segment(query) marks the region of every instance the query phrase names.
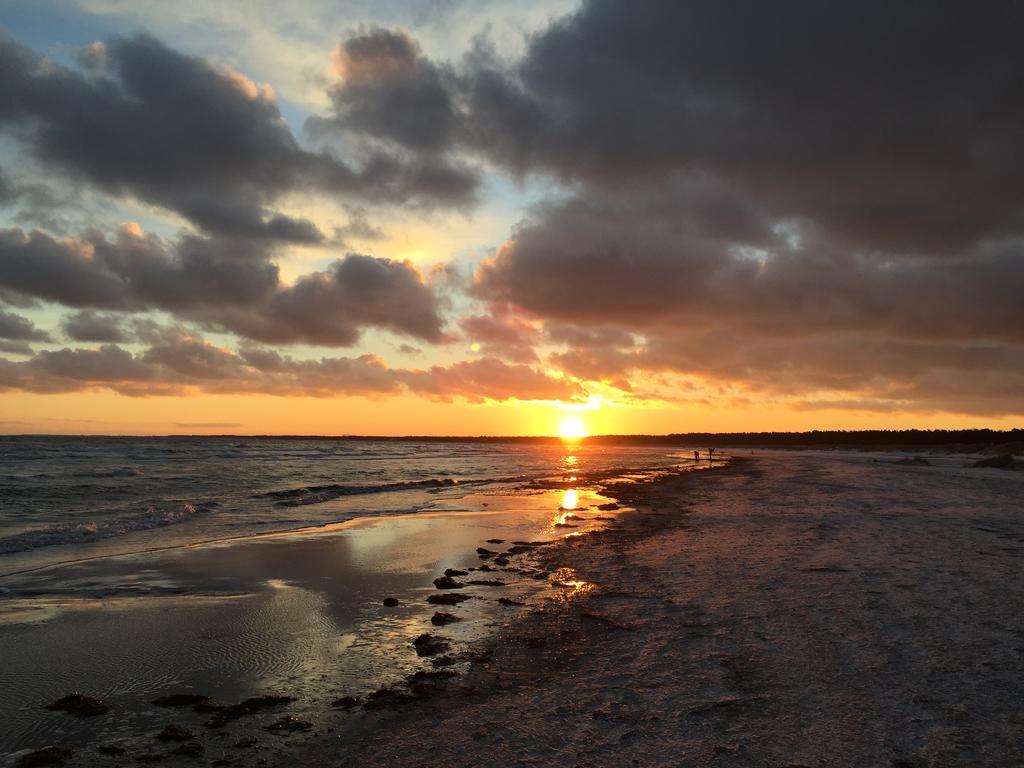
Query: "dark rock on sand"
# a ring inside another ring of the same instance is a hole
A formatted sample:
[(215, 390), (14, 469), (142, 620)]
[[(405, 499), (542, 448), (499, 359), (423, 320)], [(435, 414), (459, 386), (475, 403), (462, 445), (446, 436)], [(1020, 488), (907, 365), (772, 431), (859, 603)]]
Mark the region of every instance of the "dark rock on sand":
[(496, 544), (502, 544), (506, 541), (503, 539), (489, 539), (488, 538), (487, 543)]
[(463, 619), (446, 612), (435, 612), (431, 619), (431, 623), (438, 626), (439, 626), (460, 621)]
[(198, 742), (191, 742), (181, 745), (173, 751), (173, 754), (194, 758), (198, 758), (202, 756), (204, 751), (204, 748), (202, 744)]
[(266, 730), (277, 733), (286, 733), (306, 731), (312, 729), (312, 724), (290, 715), (286, 715), (267, 727)]
[(449, 568), (444, 571), (444, 575), (447, 577), (452, 577), (463, 576), (468, 575), (468, 571)]
[(383, 605), (386, 607), (395, 607), (399, 605), (399, 600), (394, 597), (388, 597), (383, 599)]
[(489, 558), (499, 554), (498, 552), (490, 550), (485, 548), (480, 547), (476, 549), (476, 551), (479, 557), (483, 559)]
[(622, 507), (617, 503), (611, 502), (609, 503), (601, 504), (597, 506), (597, 509), (603, 511), (611, 511), (620, 509)]
[(332, 701), (330, 707), (346, 710), (354, 708), (361, 705), (363, 702), (362, 698), (351, 696), (345, 696)]
[(35, 768), (39, 766), (59, 765), (79, 752), (79, 747), (68, 745), (61, 746), (47, 746), (24, 755), (17, 764), (19, 768)]
[(256, 714), (260, 710), (273, 707), (292, 702), (295, 698), (287, 696), (267, 695), (268, 696), (252, 697), (238, 704), (224, 706), (213, 710), (215, 715), (206, 723), (207, 726), (217, 728), (239, 718)]
[(561, 528), (575, 528), (579, 526), (569, 523), (560, 522), (554, 524), (554, 527)]
[(423, 657), (433, 656), (444, 652), (448, 650), (450, 646), (447, 640), (426, 633), (417, 637), (412, 643), (416, 650), (418, 656)]
[(206, 704), (211, 702), (211, 698), (205, 695), (189, 693), (180, 693), (161, 697), (153, 701), (153, 705), (164, 708), (174, 708)]
[(169, 724), (158, 734), (156, 738), (162, 741), (175, 741), (180, 742), (187, 741), (193, 737), (192, 731), (177, 724)]
[(505, 586), (506, 582), (498, 580), (485, 580), (471, 580), (467, 582), (468, 585), (481, 586)]
[(516, 601), (506, 597), (502, 597), (498, 599), (498, 603), (502, 605), (509, 606), (522, 606), (526, 604)]
[(496, 565), (503, 566), (508, 565), (509, 561), (508, 557), (504, 556), (501, 556), (494, 558), (493, 563)]
[(443, 576), (432, 580), (435, 587), (439, 589), (456, 589), (465, 585), (447, 576)]
[(508, 548), (508, 555), (514, 555), (521, 554), (530, 551), (536, 547), (529, 545), (524, 544), (522, 545), (518, 545)]
[(471, 598), (470, 596), (458, 593), (449, 593), (445, 594), (435, 594), (428, 596), (427, 601), (432, 604), (449, 605), (456, 605)]
[(1002, 455), (985, 458), (974, 462), (972, 466), (976, 468), (1008, 468), (1014, 466), (1014, 457), (1008, 453)]

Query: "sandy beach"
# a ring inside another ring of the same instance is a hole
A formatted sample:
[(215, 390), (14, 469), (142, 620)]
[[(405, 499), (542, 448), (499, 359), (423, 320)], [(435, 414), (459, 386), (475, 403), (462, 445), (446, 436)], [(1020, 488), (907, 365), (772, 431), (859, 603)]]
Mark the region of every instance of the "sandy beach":
[(349, 728), (319, 740), (309, 756), (321, 765), (463, 766), (894, 766), (1020, 766), (1024, 760), (1024, 627), (1022, 479), (1018, 472), (898, 466), (858, 455), (775, 453), (743, 458), (711, 474), (681, 477), (648, 489), (634, 513), (610, 530), (545, 552), (540, 559), (545, 568), (573, 568), (576, 585), (527, 609), (490, 647), (490, 658), (425, 702), (359, 716)]

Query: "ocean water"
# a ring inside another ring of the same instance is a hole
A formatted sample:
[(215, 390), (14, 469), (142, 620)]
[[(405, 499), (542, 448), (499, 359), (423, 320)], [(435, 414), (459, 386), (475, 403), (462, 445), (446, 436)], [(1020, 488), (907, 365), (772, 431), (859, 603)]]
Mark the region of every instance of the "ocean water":
[(467, 493), (485, 488), (514, 487), (577, 476), (581, 484), (615, 476), (660, 471), (690, 460), (692, 452), (664, 448), (542, 444), (296, 439), (180, 438), (0, 437), (0, 575), (80, 558), (123, 554), (337, 522), (368, 515), (413, 514), (451, 506)]

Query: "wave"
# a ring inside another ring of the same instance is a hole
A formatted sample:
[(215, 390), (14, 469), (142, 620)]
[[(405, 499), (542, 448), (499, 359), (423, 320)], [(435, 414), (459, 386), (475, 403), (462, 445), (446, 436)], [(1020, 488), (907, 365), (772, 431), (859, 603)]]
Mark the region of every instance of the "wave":
[(120, 536), (130, 533), (164, 527), (187, 521), (208, 510), (210, 506), (204, 505), (183, 504), (170, 509), (160, 510), (150, 507), (146, 513), (99, 522), (71, 523), (53, 527), (22, 532), (0, 539), (0, 555), (22, 552), (44, 547), (89, 542)]
[(275, 506), (284, 507), (295, 507), (321, 503), (334, 499), (347, 496), (408, 490), (453, 487), (462, 484), (478, 484), (483, 481), (470, 481), (464, 483), (452, 478), (443, 478), (370, 485), (329, 485), (302, 487), (268, 492), (254, 495), (253, 498), (275, 500)]

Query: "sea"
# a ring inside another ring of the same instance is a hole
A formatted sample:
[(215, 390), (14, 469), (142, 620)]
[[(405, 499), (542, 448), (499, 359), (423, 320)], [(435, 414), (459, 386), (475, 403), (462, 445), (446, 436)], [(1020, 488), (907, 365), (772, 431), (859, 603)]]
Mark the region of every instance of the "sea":
[(673, 448), (524, 442), (242, 438), (228, 437), (161, 437), (153, 438), (0, 436), (0, 575), (83, 557), (109, 556), (341, 522), (362, 516), (407, 515), (448, 507), (468, 493), (572, 478), (583, 485), (620, 476), (638, 478), (691, 462), (692, 451)]

